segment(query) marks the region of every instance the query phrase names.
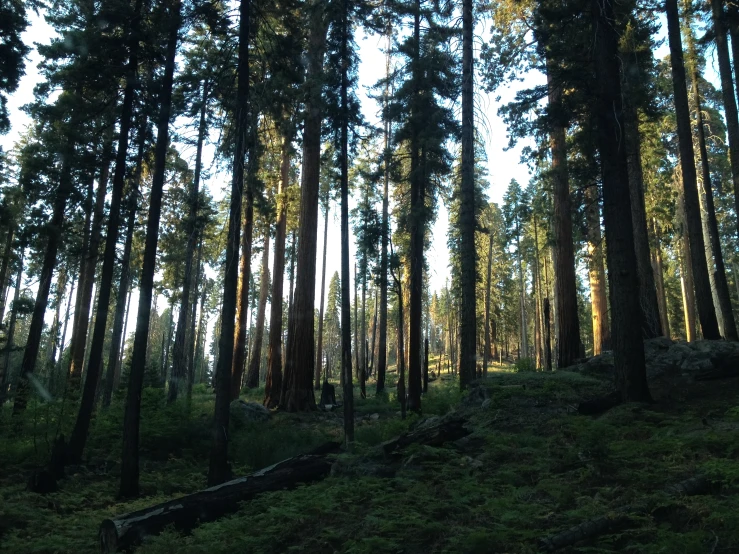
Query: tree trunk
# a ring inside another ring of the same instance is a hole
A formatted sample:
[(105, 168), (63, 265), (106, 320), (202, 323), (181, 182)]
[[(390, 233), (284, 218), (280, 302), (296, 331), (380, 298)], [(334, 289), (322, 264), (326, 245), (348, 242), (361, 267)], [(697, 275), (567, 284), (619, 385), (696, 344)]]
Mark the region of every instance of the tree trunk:
[(374, 308), (374, 312), (372, 326), (372, 336), (369, 351), (370, 358), (368, 376), (372, 375), (375, 365), (375, 351), (376, 345), (377, 323), (378, 301), (377, 295), (377, 291), (375, 288)]
[(267, 370), (264, 405), (271, 409), (278, 406), (282, 387), (282, 364), (283, 290), (285, 263), (286, 226), (287, 212), (287, 189), (289, 185), (291, 142), (291, 135), (284, 135), (282, 144), (281, 175), (278, 185), (277, 198), (277, 210), (273, 270), (273, 277), (270, 312), (269, 341), (267, 359)]
[(249, 286), (251, 274), (251, 265), (253, 230), (254, 221), (253, 214), (253, 181), (254, 147), (250, 143), (248, 159), (247, 182), (245, 187), (241, 244), (242, 251), (239, 266), (239, 275), (237, 291), (237, 301), (235, 331), (231, 371), (231, 400), (238, 399), (246, 360), (246, 353), (247, 323), (249, 315)]
[(692, 342), (696, 340), (696, 326), (694, 284), (694, 280), (692, 271), (691, 254), (687, 238), (684, 233), (681, 240), (683, 255), (681, 258), (681, 289), (683, 302), (686, 337), (687, 342)]
[(316, 85), (322, 80), (326, 38), (328, 27), (322, 2), (316, 0), (310, 4), (310, 24), (308, 52), (308, 73), (307, 78), (308, 94), (306, 100), (303, 139), (303, 159), (299, 229), (297, 248), (296, 288), (289, 320), (284, 377), (285, 381), (280, 403), (287, 411), (303, 411), (315, 409), (315, 400), (313, 389), (314, 366), (315, 360), (314, 321), (317, 240), (320, 168), (321, 130), (323, 115), (320, 87)]
[(361, 366), (360, 361), (359, 334), (358, 301), (359, 303), (358, 289), (357, 264), (355, 261), (354, 268), (354, 316), (353, 320), (354, 326), (354, 344), (355, 368), (357, 378), (360, 379), (360, 370)]
[[(717, 298), (717, 317), (725, 339), (735, 341), (739, 340), (731, 304), (731, 299), (720, 241), (719, 229), (716, 217), (706, 141), (697, 67), (697, 56), (691, 30), (687, 30), (689, 64), (695, 108), (697, 116), (696, 122), (697, 134), (701, 164), (702, 188), (699, 192), (699, 205), (702, 197), (705, 205), (705, 222), (706, 262), (709, 269), (709, 280), (713, 282), (713, 289)], [(735, 151), (731, 149), (731, 132), (729, 135), (731, 156), (739, 161), (739, 130), (739, 123), (736, 123), (734, 142)], [(730, 93), (730, 103), (734, 103), (734, 95), (730, 67), (728, 67), (728, 85)], [(725, 62), (728, 66), (728, 53), (724, 29), (723, 37), (726, 58)], [(735, 103), (733, 117), (737, 117)], [(730, 110), (726, 109), (727, 121)], [(739, 180), (734, 178), (735, 187)], [(732, 171), (736, 165), (732, 163)], [(717, 46), (717, 51), (722, 49)]]
[[(460, 385), (464, 390), (474, 378), (476, 370), (475, 336), (476, 322), (476, 270), (475, 235), (476, 217), (474, 175), (475, 170), (474, 141), (475, 124), (474, 117), (474, 71), (473, 64), (474, 4), (473, 0), (462, 0), (462, 108), (461, 137), (462, 145), (459, 226), (460, 238), (460, 285), (461, 289), (460, 322)], [(414, 347), (413, 337), (411, 337), (411, 353)], [(411, 312), (413, 312), (413, 302), (411, 302)]]
[(687, 222), (692, 270), (695, 287), (696, 304), (704, 338), (711, 340), (720, 338), (717, 321), (712, 299), (703, 242), (697, 184), (687, 91), (677, 0), (666, 0), (665, 5), (668, 27), (668, 34), (671, 56), (672, 75), (674, 94), (674, 104), (676, 117), (680, 159), (683, 181), (685, 213)]
[[(638, 115), (635, 106), (629, 101), (630, 95), (630, 79), (626, 78), (626, 83), (624, 110), (624, 120), (626, 140), (628, 172), (631, 203), (632, 219), (639, 284), (640, 302), (643, 314), (643, 338), (648, 339), (660, 336), (662, 332), (660, 323), (655, 282), (651, 262), (644, 195), (644, 183), (640, 151), (641, 139), (638, 124)], [(630, 77), (639, 73), (635, 63), (628, 61), (625, 70)], [(634, 56), (627, 53), (623, 58), (630, 59)]]
[(493, 240), (493, 233), (491, 228), (488, 232), (489, 233), (488, 248), (488, 258), (486, 284), (485, 299), (485, 312), (484, 335), (483, 370), (483, 377), (487, 377), (488, 367), (488, 360), (490, 352), (490, 335), (489, 331), (490, 323), (490, 302), (491, 288), (492, 266)]
[(251, 389), (258, 387), (259, 381), (259, 373), (262, 354), (262, 346), (266, 309), (266, 305), (268, 297), (270, 276), (269, 271), (269, 257), (270, 227), (267, 223), (265, 229), (261, 268), (259, 304), (257, 314), (256, 326), (253, 343), (250, 353), (249, 367), (246, 379), (246, 387)]
[[(733, 83), (727, 38), (723, 0), (711, 0), (712, 19), (713, 23), (722, 94), (726, 120), (732, 178), (735, 200), (735, 211), (739, 214), (739, 117)], [(739, 232), (739, 218), (736, 225)]]
[(384, 94), (383, 130), (384, 140), (383, 163), (383, 185), (380, 272), (379, 340), (377, 366), (376, 395), (384, 393), (387, 367), (387, 322), (388, 286), (388, 253), (389, 231), (389, 191), (390, 165), (392, 153), (390, 145), (392, 127), (387, 111), (390, 98), (390, 63), (392, 36), (392, 29), (389, 27), (387, 35), (388, 45), (386, 55), (386, 82)]
[(6, 234), (6, 238), (0, 270), (0, 326), (2, 326), (6, 307), (7, 294), (8, 288), (10, 259), (12, 255), (12, 245), (15, 233), (15, 223), (11, 222)]
[[(555, 325), (557, 361), (557, 368), (563, 368), (572, 365), (579, 356), (580, 339), (572, 229), (571, 199), (569, 189), (567, 159), (566, 132), (564, 123), (555, 121), (550, 132), (550, 145), (552, 156), (551, 168), (553, 189), (553, 220), (552, 224), (554, 237), (553, 254), (554, 263), (555, 313), (556, 321)], [(561, 110), (561, 87), (555, 83), (553, 77), (554, 67), (553, 60), (547, 59), (548, 73), (547, 77), (549, 102), (553, 110), (557, 111)]]
[(362, 274), (362, 308), (361, 331), (360, 343), (361, 347), (360, 368), (360, 394), (361, 398), (366, 398), (367, 363), (366, 338), (367, 338), (366, 321), (366, 285), (367, 275), (366, 277), (367, 265), (366, 254), (363, 254), (364, 260), (364, 266)]
[(652, 401), (647, 384), (644, 348), (641, 329), (642, 313), (639, 298), (639, 279), (635, 252), (626, 145), (619, 135), (624, 127), (617, 35), (613, 5), (609, 0), (593, 0), (591, 5), (595, 40), (595, 72), (598, 85), (597, 112), (598, 120), (598, 143), (600, 151), (604, 214), (610, 286), (614, 360), (617, 387), (624, 401)]
[(70, 387), (74, 390), (79, 388), (82, 373), (84, 353), (90, 314), (90, 302), (94, 283), (88, 276), (91, 225), (94, 200), (93, 195), (94, 176), (91, 176), (87, 186), (87, 194), (83, 207), (85, 214), (85, 218), (82, 231), (81, 260), (79, 269), (78, 286), (70, 347), (69, 367), (68, 371), (70, 376)]
[[(116, 306), (106, 378), (102, 401), (102, 405), (105, 409), (110, 405), (111, 397), (119, 376), (121, 353), (123, 347), (122, 340), (125, 341), (125, 329), (127, 321), (125, 317), (128, 312), (127, 296), (130, 302), (130, 293), (131, 253), (136, 219), (137, 203), (137, 190), (130, 190), (128, 204), (128, 217), (126, 227), (126, 236), (123, 255), (121, 262), (121, 274), (117, 294)], [(139, 182), (138, 178), (140, 174), (138, 170), (135, 182)]]
[[(420, 357), (422, 346), (421, 325), (423, 305), (423, 282), (425, 219), (425, 185), (422, 173), (422, 148), (419, 123), (412, 124), (409, 142), (410, 156), (410, 212), (408, 218), (409, 247), (408, 252), (409, 278), (408, 389), (408, 410), (421, 413), (422, 370)], [(413, 49), (410, 61), (412, 72), (413, 92), (414, 98), (421, 95), (420, 85), (423, 70), (420, 65), (421, 47), (421, 0), (415, 0), (414, 5)], [(469, 359), (475, 355), (474, 346), (475, 327), (466, 328), (471, 336), (463, 339), (465, 346), (469, 349), (464, 352), (465, 383), (474, 378), (474, 362)], [(417, 120), (422, 116), (412, 111), (409, 115)]]
[(657, 221), (653, 219), (653, 223), (655, 242), (655, 247), (653, 251), (653, 256), (654, 272), (658, 298), (658, 303), (660, 311), (661, 325), (663, 336), (670, 338), (670, 329), (663, 273), (662, 253), (661, 244), (661, 235)]
[(75, 148), (73, 140), (71, 135), (67, 137), (62, 158), (62, 165), (59, 185), (53, 200), (53, 209), (51, 219), (44, 230), (47, 237), (40, 273), (38, 289), (29, 327), (13, 409), (13, 416), (20, 415), (26, 407), (30, 390), (28, 375), (34, 373), (38, 357), (45, 316), (54, 268), (57, 262), (57, 254), (63, 231), (67, 201), (73, 188), (71, 166)]
[(325, 287), (327, 250), (327, 237), (328, 227), (329, 205), (326, 201), (325, 210), (324, 235), (323, 246), (321, 284), (321, 292), (319, 313), (318, 330), (317, 349), (315, 367), (315, 389), (320, 391), (321, 385), (321, 368), (323, 364), (323, 328)]
[(10, 319), (6, 339), (6, 346), (3, 354), (2, 373), (0, 373), (0, 408), (4, 405), (8, 390), (10, 374), (9, 369), (10, 355), (13, 348), (15, 330), (17, 319), (17, 308), (20, 295), (22, 280), (25, 245), (21, 242), (20, 249), (18, 273), (16, 277), (13, 304), (11, 308)]
[(237, 512), (244, 502), (266, 492), (294, 489), (297, 485), (321, 480), (329, 475), (333, 462), (326, 454), (336, 452), (338, 444), (330, 443), (321, 448), (326, 453), (316, 454), (307, 454), (287, 459), (248, 475), (192, 494), (103, 521), (99, 533), (102, 552), (129, 551), (141, 542), (144, 537), (158, 534), (168, 526), (173, 525), (180, 531), (189, 530), (205, 522), (213, 521), (229, 513)]
[(177, 399), (180, 386), (186, 377), (187, 364), (186, 333), (190, 311), (190, 306), (193, 263), (197, 238), (197, 220), (199, 208), (199, 191), (202, 163), (202, 151), (207, 129), (207, 114), (208, 90), (209, 84), (207, 80), (202, 85), (202, 92), (193, 181), (190, 191), (185, 264), (179, 315), (175, 335), (172, 370), (167, 399), (168, 404)]
[(602, 237), (600, 223), (600, 211), (598, 189), (596, 184), (592, 184), (585, 189), (585, 209), (588, 249), (588, 264), (593, 332), (593, 356), (599, 355), (605, 350), (610, 350), (610, 328), (608, 316), (608, 308), (606, 296), (605, 277)]
[[(120, 209), (125, 177), (129, 135), (138, 70), (139, 21), (143, 0), (136, 0), (128, 36), (129, 58), (126, 70), (126, 85), (124, 91), (117, 152), (113, 181), (111, 203), (109, 212), (98, 302), (86, 377), (81, 404), (66, 454), (66, 460), (72, 463), (78, 463), (82, 456), (94, 407), (99, 377), (101, 370), (107, 320), (111, 296), (120, 221)], [(99, 241), (101, 221), (97, 213), (101, 209), (105, 194), (105, 184), (101, 176), (99, 186), (103, 192), (96, 203), (96, 223), (91, 238), (91, 258), (87, 263), (93, 267), (87, 273), (90, 282), (94, 276), (94, 268)], [(163, 162), (167, 146), (166, 142), (162, 146), (162, 184), (164, 177)], [(174, 73), (174, 52), (176, 45), (171, 46), (172, 54), (171, 73)], [(89, 311), (89, 300), (86, 311), (80, 316), (86, 318)], [(81, 280), (79, 285), (92, 286), (85, 280)], [(163, 107), (168, 92), (164, 91), (162, 101)], [(77, 346), (72, 351), (76, 358), (79, 354)], [(170, 97), (173, 76), (169, 76)], [(169, 117), (169, 106), (167, 106), (167, 120)], [(167, 74), (163, 85), (167, 86)]]
[(423, 392), (424, 394), (428, 392), (429, 372), (429, 340), (427, 336), (424, 341), (424, 349), (423, 372)]
[[(166, 157), (169, 144), (169, 122), (171, 114), (172, 89), (178, 38), (181, 22), (181, 0), (171, 0), (169, 7), (167, 48), (164, 74), (161, 91), (157, 128), (157, 137), (154, 155), (154, 170), (150, 196), (150, 202), (139, 291), (139, 302), (136, 321), (136, 327), (129, 379), (124, 420), (121, 478), (119, 496), (123, 498), (137, 497), (139, 490), (139, 437), (141, 396), (145, 367), (155, 270), (163, 189), (166, 165)], [(104, 325), (106, 318), (100, 318), (100, 324)]]
[(523, 263), (521, 253), (521, 245), (519, 223), (517, 217), (516, 228), (516, 239), (517, 259), (519, 282), (519, 308), (520, 326), (519, 330), (520, 344), (519, 359), (528, 357), (528, 346), (527, 323), (525, 301), (525, 284), (523, 268)]
[(351, 335), (349, 281), (350, 281), (349, 264), (348, 158), (348, 129), (349, 125), (348, 84), (348, 78), (349, 56), (348, 52), (349, 30), (349, 0), (343, 0), (342, 5), (343, 10), (342, 25), (341, 56), (342, 61), (341, 72), (341, 92), (340, 181), (341, 213), (340, 217), (341, 249), (341, 368), (343, 394), (344, 441), (348, 445), (354, 441), (354, 406), (351, 349)]
[(226, 248), (221, 325), (218, 348), (218, 363), (214, 372), (216, 395), (214, 419), (213, 440), (209, 464), (208, 485), (213, 486), (222, 483), (228, 479), (230, 472), (227, 455), (232, 384), (231, 375), (233, 360), (236, 310), (238, 294), (239, 228), (241, 223), (242, 199), (244, 188), (244, 167), (247, 133), (249, 122), (249, 49), (251, 0), (241, 0), (240, 7), (237, 78), (237, 99), (234, 116), (235, 132), (235, 145), (232, 169), (232, 179), (228, 233)]
[(192, 292), (191, 307), (191, 314), (189, 320), (190, 329), (187, 334), (186, 341), (187, 375), (187, 398), (189, 403), (191, 399), (193, 387), (195, 380), (195, 366), (197, 345), (196, 344), (196, 324), (197, 306), (200, 295), (199, 291), (201, 278), (203, 271), (202, 255), (203, 243), (203, 234), (202, 230), (199, 234), (195, 281)]

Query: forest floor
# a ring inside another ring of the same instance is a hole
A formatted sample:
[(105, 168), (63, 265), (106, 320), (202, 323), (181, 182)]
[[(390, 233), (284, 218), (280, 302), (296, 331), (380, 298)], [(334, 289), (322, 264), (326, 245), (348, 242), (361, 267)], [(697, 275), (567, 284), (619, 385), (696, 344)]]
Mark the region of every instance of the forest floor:
[[(394, 477), (377, 477), (371, 464), (384, 463), (377, 446), (419, 422), (415, 414), (401, 421), (392, 386), (390, 397), (357, 399), (356, 441), (350, 453), (340, 454), (335, 474), (323, 481), (292, 490), (265, 494), (243, 505), (239, 513), (199, 527), (184, 537), (173, 529), (145, 540), (136, 553), (325, 553), (540, 552), (540, 540), (597, 517), (622, 513), (625, 505), (627, 515), (597, 537), (563, 548), (562, 552), (739, 553), (739, 379), (701, 382), (668, 391), (653, 390), (657, 403), (621, 405), (597, 417), (576, 415), (577, 402), (606, 392), (610, 382), (568, 371), (546, 374), (497, 368), (477, 387), (485, 394), (462, 398), (456, 380), (435, 380), (423, 400), (423, 417), (455, 410), (467, 418), (471, 434), (465, 448), (410, 446), (394, 464)], [(59, 423), (59, 404), (30, 404), (22, 438), (11, 437), (9, 408), (0, 411), (0, 553), (85, 553), (98, 551), (97, 533), (101, 520), (199, 490), (205, 486), (213, 395), (197, 387), (189, 410), (184, 404), (165, 407), (162, 389), (144, 390), (141, 440), (141, 499), (123, 503), (116, 502), (121, 441), (122, 399), (117, 398), (110, 410), (95, 417), (85, 465), (71, 468), (57, 492), (40, 496), (25, 490), (30, 470), (45, 463)], [(276, 413), (270, 421), (232, 428), (230, 454), (236, 476), (309, 450), (327, 440), (341, 440), (341, 414), (318, 412), (309, 414)], [(701, 475), (715, 483), (709, 494), (679, 497), (665, 493), (665, 487)], [(62, 428), (69, 428), (70, 406), (66, 407)], [(261, 401), (259, 389), (242, 397)]]

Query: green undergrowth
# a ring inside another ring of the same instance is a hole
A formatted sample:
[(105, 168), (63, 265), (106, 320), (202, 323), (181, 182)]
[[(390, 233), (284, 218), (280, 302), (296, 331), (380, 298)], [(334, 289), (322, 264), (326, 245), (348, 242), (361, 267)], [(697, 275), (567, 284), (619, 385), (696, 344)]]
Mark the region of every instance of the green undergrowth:
[[(184, 536), (172, 529), (144, 541), (139, 554), (262, 552), (431, 553), (539, 552), (538, 540), (588, 520), (632, 505), (631, 516), (625, 524), (594, 540), (580, 542), (563, 551), (582, 553), (614, 552), (663, 553), (739, 552), (739, 390), (732, 380), (696, 385), (679, 404), (666, 400), (651, 405), (625, 404), (594, 418), (574, 414), (578, 401), (607, 392), (608, 383), (570, 372), (492, 371), (469, 399), (461, 397), (456, 380), (435, 380), (422, 401), (424, 413), (401, 420), (393, 382), (389, 382), (385, 395), (374, 396), (374, 384), (368, 384), (369, 399), (361, 399), (356, 389), (356, 440), (350, 452), (341, 455), (342, 464), (357, 464), (352, 477), (337, 475), (299, 489), (266, 494), (244, 505), (237, 514), (201, 526)], [(165, 407), (162, 390), (145, 390), (142, 418), (142, 499), (116, 504), (122, 406), (119, 401), (94, 421), (86, 466), (75, 468), (57, 492), (42, 497), (24, 490), (29, 466), (44, 459), (43, 418), (27, 416), (23, 436), (10, 436), (6, 423), (0, 436), (0, 552), (95, 552), (98, 525), (104, 518), (154, 504), (202, 488), (205, 484), (213, 393), (197, 388), (191, 403)], [(275, 414), (268, 423), (232, 427), (230, 456), (236, 475), (311, 449), (325, 441), (342, 439), (342, 419), (338, 413)], [(378, 445), (429, 415), (443, 415), (454, 409), (468, 418), (472, 436), (461, 448), (411, 446), (397, 458), (385, 459)], [(717, 484), (711, 494), (677, 498), (663, 492), (666, 486), (703, 474)], [(362, 468), (374, 465), (393, 466), (395, 478), (377, 477)], [(262, 390), (243, 395), (247, 400), (261, 400)], [(47, 410), (50, 424), (58, 424), (58, 416)]]

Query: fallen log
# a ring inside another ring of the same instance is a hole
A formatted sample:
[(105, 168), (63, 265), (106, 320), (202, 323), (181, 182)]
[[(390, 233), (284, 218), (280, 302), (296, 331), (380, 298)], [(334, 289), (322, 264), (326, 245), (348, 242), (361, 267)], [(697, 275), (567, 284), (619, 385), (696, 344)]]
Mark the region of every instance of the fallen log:
[(466, 419), (456, 415), (441, 418), (429, 420), (428, 423), (421, 423), (418, 428), (409, 431), (401, 435), (382, 444), (383, 452), (388, 455), (394, 454), (412, 444), (419, 444), (431, 446), (440, 446), (446, 442), (455, 441), (470, 434), (472, 432), (465, 427)]
[[(539, 546), (543, 551), (552, 552), (565, 547), (571, 546), (583, 540), (590, 539), (607, 532), (621, 528), (627, 524), (632, 516), (641, 515), (649, 512), (649, 506), (645, 503), (637, 503), (624, 506), (604, 515), (586, 521), (554, 535), (539, 540)], [(696, 476), (666, 487), (662, 490), (670, 496), (691, 496), (709, 493), (713, 483), (703, 476)]]
[(102, 521), (99, 533), (101, 552), (108, 553), (128, 549), (139, 544), (144, 537), (160, 533), (166, 526), (174, 524), (175, 528), (181, 531), (188, 531), (203, 522), (213, 521), (227, 514), (238, 511), (241, 502), (251, 499), (261, 493), (294, 488), (298, 485), (323, 479), (329, 475), (332, 463), (325, 454), (339, 451), (339, 443), (330, 443), (318, 449), (316, 454), (307, 454), (287, 459), (248, 475), (186, 496)]
[(581, 402), (578, 406), (577, 411), (579, 415), (597, 415), (606, 411), (607, 411), (621, 403), (621, 394), (615, 391), (604, 396), (595, 398)]

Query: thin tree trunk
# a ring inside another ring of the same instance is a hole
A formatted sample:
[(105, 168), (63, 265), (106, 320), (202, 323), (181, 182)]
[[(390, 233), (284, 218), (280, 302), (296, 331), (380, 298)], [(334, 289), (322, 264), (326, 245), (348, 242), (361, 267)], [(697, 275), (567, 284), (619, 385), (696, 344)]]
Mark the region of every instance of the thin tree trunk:
[(359, 300), (358, 291), (357, 265), (355, 261), (354, 268), (354, 316), (353, 320), (354, 326), (354, 334), (355, 368), (356, 376), (359, 380), (361, 370), (359, 340), (359, 329), (358, 306)]
[(85, 218), (83, 230), (82, 249), (81, 253), (82, 261), (80, 265), (79, 282), (75, 307), (75, 314), (70, 347), (69, 373), (70, 377), (70, 388), (74, 390), (79, 389), (83, 367), (86, 341), (90, 315), (90, 305), (93, 291), (95, 266), (92, 262), (90, 249), (91, 235), (91, 225), (93, 214), (93, 206), (97, 207), (97, 202), (93, 195), (94, 175), (91, 175), (87, 187), (87, 196), (84, 204)]
[(349, 0), (343, 0), (342, 4), (343, 10), (341, 52), (342, 63), (341, 74), (341, 95), (340, 180), (341, 212), (340, 232), (341, 236), (341, 370), (343, 378), (343, 400), (344, 438), (347, 445), (354, 441), (354, 404), (352, 374), (350, 322), (349, 267), (349, 222), (348, 199), (348, 128), (349, 124), (348, 85), (348, 76), (349, 58), (348, 54), (349, 26)]
[(377, 332), (377, 320), (378, 304), (377, 291), (375, 288), (374, 311), (372, 326), (372, 335), (369, 352), (370, 358), (369, 363), (369, 367), (368, 376), (372, 374), (374, 369), (375, 359), (376, 338)]
[(0, 375), (0, 408), (4, 404), (7, 395), (10, 375), (9, 369), (10, 355), (13, 349), (16, 323), (17, 321), (17, 308), (20, 295), (23, 271), (23, 265), (25, 249), (25, 244), (20, 245), (19, 265), (15, 283), (14, 297), (11, 309), (10, 318), (6, 340), (6, 346), (3, 355), (2, 373)]
[(610, 350), (610, 344), (611, 340), (606, 293), (602, 237), (600, 223), (600, 211), (598, 190), (596, 183), (586, 187), (585, 196), (585, 209), (588, 249), (588, 264), (593, 332), (593, 356), (599, 355), (606, 350)]
[(593, 0), (591, 5), (595, 38), (595, 72), (598, 85), (598, 141), (600, 154), (604, 212), (610, 285), (614, 360), (617, 387), (624, 401), (652, 401), (647, 383), (644, 348), (641, 329), (642, 311), (639, 300), (639, 279), (635, 252), (626, 145), (620, 138), (620, 130), (624, 128), (618, 48), (618, 43), (613, 4), (608, 0)]
[(177, 400), (179, 388), (182, 382), (186, 377), (187, 367), (187, 353), (185, 341), (190, 313), (190, 304), (192, 277), (192, 270), (197, 240), (197, 220), (199, 208), (199, 191), (202, 163), (202, 151), (207, 129), (207, 112), (208, 90), (209, 84), (207, 80), (202, 83), (202, 92), (193, 182), (190, 192), (185, 265), (179, 315), (177, 323), (173, 353), (172, 375), (170, 380), (167, 399), (168, 404)]
[(105, 384), (102, 402), (104, 408), (109, 407), (120, 367), (121, 352), (123, 347), (122, 340), (125, 340), (126, 315), (128, 311), (127, 296), (130, 303), (130, 292), (131, 254), (136, 217), (137, 205), (137, 191), (132, 189), (129, 193), (128, 206), (128, 215), (126, 227), (126, 236), (121, 264), (121, 274), (117, 293), (116, 306)]
[[(569, 188), (569, 177), (567, 163), (566, 131), (563, 123), (555, 121), (550, 132), (550, 144), (552, 156), (551, 168), (553, 187), (553, 230), (554, 236), (553, 255), (554, 261), (555, 313), (556, 321), (555, 325), (557, 361), (557, 368), (563, 368), (572, 365), (579, 356), (580, 339), (572, 228), (571, 200)], [(547, 59), (548, 73), (547, 77), (549, 102), (553, 109), (560, 110), (562, 92), (560, 86), (555, 84), (553, 76), (553, 61)]]
[(199, 235), (196, 268), (195, 282), (192, 290), (191, 309), (191, 314), (189, 320), (190, 329), (187, 334), (186, 341), (187, 375), (187, 399), (190, 403), (195, 377), (196, 345), (196, 320), (198, 299), (200, 295), (199, 291), (201, 278), (203, 272), (202, 261), (203, 237), (202, 230)]
[(380, 276), (379, 339), (377, 369), (376, 395), (384, 393), (387, 367), (387, 322), (388, 286), (388, 252), (389, 230), (389, 185), (391, 154), (390, 143), (392, 127), (387, 111), (390, 97), (389, 83), (392, 31), (390, 27), (387, 34), (388, 43), (386, 57), (386, 83), (384, 95), (384, 105), (383, 120), (384, 130), (383, 177), (382, 220), (381, 239), (380, 266)]
[[(139, 436), (141, 397), (148, 340), (155, 269), (167, 151), (169, 144), (169, 122), (171, 114), (172, 89), (178, 38), (181, 22), (180, 12), (181, 0), (171, 0), (169, 7), (167, 48), (164, 74), (161, 88), (160, 103), (157, 125), (157, 137), (154, 155), (154, 170), (151, 190), (142, 269), (140, 278), (139, 299), (136, 322), (136, 327), (129, 379), (124, 420), (121, 477), (119, 496), (123, 498), (137, 497), (139, 492)], [(101, 327), (107, 318), (100, 318)]]
[[(723, 0), (711, 0), (712, 17), (722, 94), (726, 120), (732, 178), (735, 201), (735, 211), (739, 214), (739, 116), (733, 84), (723, 4)], [(739, 232), (739, 217), (736, 224)]]
[(528, 357), (528, 346), (527, 323), (525, 303), (525, 285), (521, 249), (519, 225), (517, 218), (516, 229), (516, 238), (517, 260), (519, 279), (519, 294), (520, 338), (520, 346), (519, 359), (522, 357)]
[(12, 245), (15, 234), (15, 223), (11, 222), (6, 234), (6, 240), (2, 259), (2, 263), (0, 267), (0, 326), (2, 326), (6, 307), (7, 294), (8, 288), (10, 259), (12, 255)]
[(26, 407), (30, 391), (28, 375), (34, 373), (38, 357), (45, 316), (53, 273), (57, 260), (57, 254), (63, 231), (67, 201), (73, 189), (71, 166), (75, 148), (73, 140), (69, 135), (64, 150), (59, 186), (53, 201), (53, 209), (51, 219), (45, 229), (46, 238), (46, 246), (41, 267), (38, 289), (31, 318), (13, 409), (13, 416), (20, 415)]
[(657, 221), (653, 219), (653, 225), (655, 241), (655, 247), (653, 251), (653, 259), (655, 279), (658, 297), (658, 303), (660, 311), (661, 325), (663, 336), (670, 338), (670, 329), (663, 273), (662, 251), (661, 244), (661, 235)]
[(322, 266), (321, 283), (321, 291), (318, 326), (318, 333), (314, 385), (316, 390), (320, 390), (321, 386), (321, 368), (323, 364), (323, 329), (325, 290), (327, 247), (328, 220), (329, 212), (329, 205), (326, 201), (325, 210), (324, 232), (323, 245)]
[(488, 232), (489, 236), (488, 245), (488, 257), (486, 281), (485, 300), (484, 346), (483, 359), (483, 377), (487, 377), (488, 367), (488, 360), (490, 352), (490, 336), (489, 332), (490, 322), (490, 302), (491, 290), (492, 268), (493, 238), (494, 239), (492, 228)]
[[(709, 275), (709, 279), (716, 297), (717, 319), (724, 338), (728, 340), (737, 341), (739, 337), (732, 309), (730, 294), (720, 240), (719, 230), (715, 210), (711, 178), (706, 144), (702, 105), (699, 86), (697, 66), (697, 56), (693, 39), (692, 30), (688, 29), (686, 33), (688, 44), (688, 60), (693, 92), (693, 98), (697, 117), (696, 121), (697, 135), (701, 164), (702, 188), (699, 192), (699, 204), (705, 204), (704, 231), (707, 231), (704, 237), (706, 248), (705, 252)], [(734, 102), (733, 91), (730, 68), (728, 68), (728, 84), (730, 88), (731, 102)], [(739, 135), (734, 137), (735, 141), (735, 147), (739, 147)], [(730, 148), (730, 154), (737, 156), (739, 152)], [(736, 117), (736, 106), (734, 106), (734, 117)], [(739, 183), (738, 179), (734, 179), (735, 184)], [(728, 48), (725, 54), (728, 59)], [(724, 44), (726, 39), (724, 30)]]
[(712, 299), (703, 242), (697, 184), (687, 91), (677, 0), (666, 0), (665, 5), (668, 27), (668, 35), (670, 48), (675, 109), (684, 194), (684, 201), (688, 232), (697, 309), (704, 339), (719, 339), (720, 335)]
[[(643, 338), (654, 338), (661, 335), (661, 329), (654, 276), (651, 264), (644, 195), (644, 183), (640, 151), (641, 139), (638, 124), (638, 116), (635, 105), (628, 101), (630, 96), (629, 87), (630, 79), (626, 78), (624, 117), (632, 217), (639, 284), (640, 302), (643, 314)], [(638, 74), (638, 70), (635, 63), (628, 61), (624, 72), (631, 76)], [(627, 53), (624, 58), (629, 60), (634, 56)]]
[(262, 357), (262, 347), (266, 308), (267, 299), (268, 299), (270, 277), (269, 272), (269, 254), (270, 232), (269, 223), (265, 227), (260, 280), (260, 291), (255, 333), (253, 342), (250, 353), (249, 367), (246, 379), (246, 388), (256, 388), (259, 383), (259, 377), (260, 365)]
[[(85, 383), (80, 407), (67, 451), (66, 460), (72, 463), (78, 463), (82, 456), (88, 434), (90, 422), (93, 413), (99, 377), (102, 367), (103, 350), (112, 286), (120, 221), (120, 209), (123, 192), (130, 130), (138, 67), (139, 29), (139, 20), (144, 0), (136, 0), (128, 35), (129, 56), (126, 72), (126, 82), (123, 101), (110, 207), (107, 227), (105, 248), (95, 323), (92, 333), (93, 340), (90, 352)], [(99, 243), (100, 230), (92, 232), (91, 243)], [(174, 73), (174, 52), (175, 46), (173, 43), (171, 73)], [(94, 277), (94, 260), (89, 260), (93, 266), (90, 278)], [(166, 144), (163, 144), (162, 163), (166, 152)], [(105, 185), (102, 178), (99, 186), (103, 189), (104, 198)], [(163, 106), (168, 92), (163, 91)], [(171, 76), (168, 91), (171, 97)], [(138, 456), (138, 444), (136, 444), (136, 456)], [(167, 74), (163, 85), (167, 85)], [(162, 183), (164, 178), (162, 165)], [(73, 349), (75, 356), (79, 353)], [(101, 224), (97, 222), (98, 230)]]
[(264, 405), (271, 409), (279, 404), (282, 385), (282, 348), (283, 306), (283, 286), (284, 282), (287, 206), (287, 189), (289, 185), (291, 142), (291, 137), (287, 135), (283, 137), (281, 160), (280, 177), (277, 194), (277, 211), (273, 268), (273, 277), (270, 312), (269, 341), (267, 359), (267, 370)]
[(361, 342), (360, 379), (360, 394), (361, 398), (366, 398), (367, 363), (366, 340), (367, 335), (366, 324), (366, 256), (362, 278), (362, 308), (361, 331), (360, 344)]

